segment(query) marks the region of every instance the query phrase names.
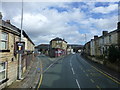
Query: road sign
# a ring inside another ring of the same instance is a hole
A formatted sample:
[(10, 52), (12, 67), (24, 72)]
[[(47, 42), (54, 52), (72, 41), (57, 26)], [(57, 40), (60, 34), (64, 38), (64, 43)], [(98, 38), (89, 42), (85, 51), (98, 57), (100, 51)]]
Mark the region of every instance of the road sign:
[(16, 52), (19, 54), (23, 54), (25, 49), (25, 42), (16, 42), (17, 47)]

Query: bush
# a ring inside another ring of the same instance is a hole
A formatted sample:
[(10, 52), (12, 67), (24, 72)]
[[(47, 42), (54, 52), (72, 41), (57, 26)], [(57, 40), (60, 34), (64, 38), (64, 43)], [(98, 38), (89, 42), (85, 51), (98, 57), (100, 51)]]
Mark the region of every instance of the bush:
[(111, 45), (108, 50), (108, 60), (112, 63), (113, 63), (120, 59), (120, 50), (114, 46), (112, 45)]

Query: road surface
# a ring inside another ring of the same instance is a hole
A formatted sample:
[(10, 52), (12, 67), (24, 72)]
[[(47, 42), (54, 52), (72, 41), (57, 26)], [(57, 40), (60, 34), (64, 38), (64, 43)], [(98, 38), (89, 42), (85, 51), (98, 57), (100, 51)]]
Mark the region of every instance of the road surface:
[(45, 70), (43, 70), (44, 72), (42, 75), (42, 77), (40, 81), (41, 81), (40, 88), (80, 88), (78, 89), (87, 88), (99, 88), (97, 89), (106, 88), (119, 88), (120, 90), (120, 83), (104, 73), (94, 66), (93, 66), (81, 57), (80, 54), (71, 54), (73, 55), (69, 55), (59, 60), (52, 64)]

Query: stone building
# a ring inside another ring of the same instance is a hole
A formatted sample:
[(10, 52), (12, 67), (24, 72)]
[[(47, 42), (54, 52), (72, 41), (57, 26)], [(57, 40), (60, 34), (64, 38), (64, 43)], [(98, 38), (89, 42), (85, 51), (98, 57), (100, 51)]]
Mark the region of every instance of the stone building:
[(113, 45), (117, 48), (119, 49), (120, 47), (120, 27), (119, 29), (120, 22), (118, 22), (118, 28), (115, 30), (108, 33), (108, 31), (104, 31), (102, 32), (102, 36), (98, 37), (99, 36), (94, 36), (94, 39), (91, 39), (90, 44), (90, 52), (89, 50), (88, 46), (89, 48), (89, 42), (85, 44), (84, 48), (85, 46), (84, 50), (85, 49), (84, 51), (87, 55), (89, 52), (91, 56), (103, 56), (107, 55), (108, 52), (107, 52), (110, 46)]
[(73, 48), (69, 45), (67, 48), (67, 54), (72, 54), (73, 52)]
[[(2, 20), (2, 16), (0, 12), (0, 89), (5, 87), (6, 86), (10, 85), (10, 84), (16, 80), (18, 76), (18, 54), (16, 52), (16, 42), (19, 42), (20, 38), (20, 29), (10, 23), (10, 20), (5, 20), (7, 21)], [(26, 35), (24, 31), (23, 36), (26, 40), (25, 43), (29, 43), (26, 46), (26, 50), (28, 50), (33, 51), (34, 49), (34, 44), (27, 35), (27, 33)]]
[(90, 54), (91, 56), (95, 56), (95, 44), (94, 39), (91, 39), (90, 44)]
[(52, 57), (57, 57), (62, 55), (66, 55), (67, 46), (67, 42), (63, 39), (57, 37), (57, 38), (51, 40), (50, 43), (50, 48), (49, 55)]
[(49, 46), (51, 45), (48, 44), (41, 44), (35, 47), (37, 50), (37, 51), (41, 52), (41, 54), (49, 55), (48, 54), (49, 50)]
[(83, 49), (85, 54), (88, 55), (90, 55), (90, 41), (85, 44)]

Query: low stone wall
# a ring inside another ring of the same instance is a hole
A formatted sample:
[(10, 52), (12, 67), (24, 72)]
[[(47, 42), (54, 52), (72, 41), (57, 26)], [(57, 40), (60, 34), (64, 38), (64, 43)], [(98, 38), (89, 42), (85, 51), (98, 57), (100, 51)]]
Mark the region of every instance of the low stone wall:
[(94, 57), (87, 56), (87, 58), (95, 62), (102, 64), (104, 64), (104, 61), (103, 60), (99, 60)]
[(108, 63), (107, 61), (106, 66), (118, 72), (120, 72), (120, 66), (115, 64), (113, 64), (109, 62)]
[(104, 60), (99, 60), (94, 57), (92, 57), (84, 55), (84, 57), (85, 57), (97, 63), (104, 65), (109, 68), (115, 71), (120, 72), (120, 66), (119, 65), (108, 62), (102, 61)]
[(30, 66), (31, 60), (32, 62), (35, 58), (35, 55), (32, 53), (28, 53), (30, 54), (24, 54), (22, 57), (22, 72), (25, 73), (25, 72), (28, 68)]

